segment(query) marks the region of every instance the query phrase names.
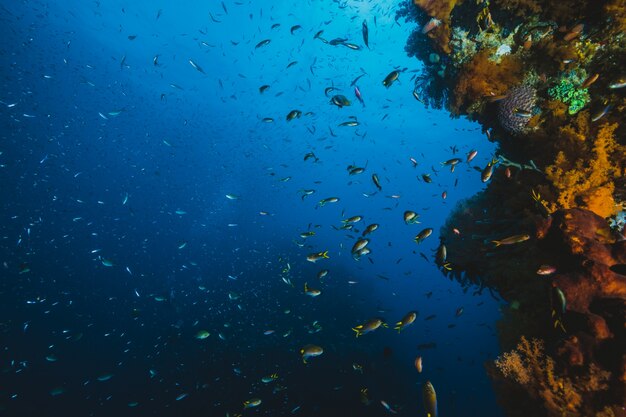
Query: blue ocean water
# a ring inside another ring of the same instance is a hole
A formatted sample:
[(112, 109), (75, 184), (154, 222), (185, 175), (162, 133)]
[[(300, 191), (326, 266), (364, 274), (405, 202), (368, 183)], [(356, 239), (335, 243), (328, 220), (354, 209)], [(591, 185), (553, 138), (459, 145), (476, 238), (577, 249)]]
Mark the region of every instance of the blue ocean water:
[[(429, 379), (436, 390), (440, 416), (501, 416), (483, 364), (499, 355), (496, 327), (500, 304), (488, 291), (475, 295), (446, 278), (433, 262), (439, 231), (458, 201), (478, 193), (483, 186), (474, 170), (490, 161), (494, 149), (477, 125), (425, 107), (411, 95), (421, 63), (406, 56), (403, 45), (413, 28), (394, 18), (398, 4), (392, 1), (225, 2), (93, 1), (5, 2), (0, 6), (2, 74), (0, 97), (0, 182), (3, 192), (0, 231), (0, 347), (0, 414), (9, 416), (46, 415), (83, 416), (192, 415), (340, 416), (425, 415), (421, 385)], [(350, 250), (368, 224), (381, 225), (368, 236), (371, 253), (355, 260)], [(372, 318), (381, 317), (390, 326), (356, 338), (352, 328)], [(303, 363), (299, 349), (308, 344), (322, 346), (324, 353)], [(409, 311), (418, 311), (416, 322), (399, 333), (392, 328)], [(343, 94), (352, 104), (340, 109), (329, 101), (334, 94)], [(408, 225), (402, 220), (405, 210), (418, 212), (420, 224)], [(381, 82), (392, 70), (399, 70), (399, 79), (387, 89)], [(412, 239), (427, 226), (435, 233), (418, 245)], [(306, 255), (326, 251), (330, 258), (308, 263)], [(455, 157), (463, 159), (453, 172), (440, 163)], [(342, 220), (357, 215), (364, 218), (349, 231)], [(304, 284), (322, 291), (316, 298), (304, 293)], [(474, 148), (479, 152), (472, 164), (465, 163), (465, 155)], [(244, 401), (260, 398), (259, 406), (243, 410)], [(364, 45), (362, 23), (369, 27), (369, 48)], [(364, 105), (355, 97), (353, 80), (357, 79)], [(413, 361), (421, 355), (424, 371), (418, 374)], [(285, 120), (291, 110), (301, 110), (300, 118)], [(364, 173), (350, 175), (348, 166), (365, 168)], [(320, 199), (338, 197), (338, 202), (319, 205)], [(374, 173), (380, 178), (381, 191), (371, 179)], [(356, 120), (358, 126), (338, 126)]]

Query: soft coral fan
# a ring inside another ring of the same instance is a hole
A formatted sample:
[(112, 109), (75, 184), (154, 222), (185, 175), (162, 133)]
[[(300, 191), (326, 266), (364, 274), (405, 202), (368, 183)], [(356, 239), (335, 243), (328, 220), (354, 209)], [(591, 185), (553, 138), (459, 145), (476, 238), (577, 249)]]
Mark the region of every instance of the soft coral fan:
[(572, 379), (557, 372), (554, 359), (545, 353), (543, 341), (536, 339), (529, 340), (522, 336), (519, 343), (515, 349), (502, 355), (495, 361), (495, 365), (505, 378), (509, 378), (522, 386), (530, 395), (534, 399), (542, 400), (549, 416), (557, 416), (580, 417), (589, 415), (583, 406), (583, 398), (586, 394), (608, 389), (607, 381), (610, 377), (610, 373), (601, 369), (593, 363), (589, 366), (589, 371), (584, 377)]
[(502, 127), (512, 134), (519, 134), (524, 132), (529, 121), (529, 118), (520, 116), (519, 112), (523, 111), (531, 114), (536, 103), (536, 91), (532, 86), (526, 85), (521, 85), (510, 90), (504, 99), (499, 102), (498, 109), (498, 119)]
[(613, 197), (615, 177), (623, 175), (614, 164), (624, 159), (624, 147), (617, 144), (614, 133), (618, 126), (617, 124), (604, 124), (597, 132), (591, 146), (585, 146), (584, 141), (579, 145), (584, 148), (590, 148), (587, 152), (583, 152), (581, 158), (572, 157), (568, 158), (565, 151), (559, 152), (554, 163), (546, 168), (547, 177), (558, 192), (558, 203), (562, 208), (584, 207), (603, 217), (608, 217), (616, 212), (616, 205)]

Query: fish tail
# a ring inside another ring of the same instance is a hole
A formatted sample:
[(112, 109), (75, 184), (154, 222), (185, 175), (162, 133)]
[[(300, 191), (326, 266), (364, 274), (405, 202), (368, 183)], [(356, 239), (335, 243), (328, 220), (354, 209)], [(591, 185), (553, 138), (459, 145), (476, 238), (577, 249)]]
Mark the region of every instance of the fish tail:
[(563, 324), (560, 319), (558, 319), (554, 321), (554, 327), (556, 330), (557, 326), (561, 328), (561, 329), (564, 333), (568, 333), (567, 332)]
[(307, 292), (308, 290), (308, 286), (306, 282), (304, 284), (304, 291)]
[(356, 332), (356, 336), (357, 338), (361, 335), (361, 331), (359, 329), (353, 328), (351, 329)]
[(495, 244), (495, 247), (497, 247), (501, 245), (501, 241), (498, 241), (496, 240), (491, 242)]
[(323, 259), (324, 258), (328, 258), (327, 259), (329, 258), (328, 253), (328, 251), (324, 251), (322, 254)]

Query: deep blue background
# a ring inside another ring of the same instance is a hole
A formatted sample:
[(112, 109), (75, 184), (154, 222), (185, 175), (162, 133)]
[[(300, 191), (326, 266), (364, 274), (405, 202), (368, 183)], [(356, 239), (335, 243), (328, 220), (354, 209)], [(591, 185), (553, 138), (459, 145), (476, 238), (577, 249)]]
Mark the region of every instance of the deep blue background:
[[(423, 415), (421, 384), (429, 378), (437, 389), (440, 416), (500, 415), (482, 364), (499, 354), (493, 323), (499, 318), (498, 303), (487, 295), (474, 297), (443, 277), (432, 262), (440, 228), (456, 202), (483, 187), (475, 170), (463, 162), (453, 174), (439, 163), (453, 157), (451, 147), (457, 145), (461, 159), (472, 148), (478, 149), (477, 166), (485, 165), (494, 150), (475, 125), (426, 108), (412, 97), (412, 80), (421, 65), (402, 51), (411, 26), (395, 23), (395, 2), (366, 1), (250, 2), (215, 2), (118, 1), (2, 2), (0, 118), (0, 262), (0, 409), (8, 415), (34, 415), (44, 409), (55, 415), (233, 415), (241, 411), (243, 401), (258, 396), (264, 403), (244, 414), (277, 415), (317, 415), (384, 415), (383, 399), (402, 415)], [(356, 229), (378, 222), (381, 228), (370, 236), (372, 255), (355, 262), (349, 251), (359, 233), (333, 229), (353, 214), (365, 216)], [(388, 328), (355, 339), (351, 327), (378, 315), (392, 324), (411, 310), (420, 311), (416, 323), (400, 334)], [(345, 37), (362, 47), (361, 21), (369, 23), (371, 49), (355, 50), (323, 43), (312, 35), (323, 29), (323, 38)], [(321, 344), (326, 353), (304, 366), (297, 351), (307, 343)], [(323, 90), (332, 85), (352, 101), (352, 106), (341, 109), (331, 105)], [(381, 81), (393, 68), (408, 68), (388, 90)], [(404, 210), (418, 211), (422, 224), (407, 226), (401, 221)], [(349, 82), (365, 71), (358, 83), (365, 100), (365, 108), (356, 99)], [(330, 259), (313, 264), (305, 260), (308, 253), (329, 250)], [(418, 247), (412, 239), (424, 226), (436, 232)], [(284, 116), (294, 108), (313, 113), (287, 123)], [(304, 281), (323, 292), (315, 299), (303, 295)], [(316, 209), (319, 199), (336, 195), (341, 202)], [(367, 407), (359, 401), (359, 390), (368, 387), (372, 403)], [(348, 176), (347, 165), (367, 166), (362, 175)], [(424, 373), (418, 374), (412, 364), (417, 355), (424, 356)], [(280, 280), (288, 261), (293, 288)], [(260, 378), (276, 371), (279, 380), (265, 386)], [(378, 173), (384, 190), (376, 192), (370, 174)], [(337, 127), (356, 115), (360, 127)], [(324, 267), (331, 272), (321, 284), (315, 276)], [(193, 338), (201, 328), (212, 334), (204, 341)], [(308, 333), (316, 319), (323, 326), (319, 333)], [(428, 185), (418, 178), (429, 172), (435, 181)], [(298, 234), (310, 229), (317, 233), (304, 241)], [(302, 199), (302, 189), (315, 189), (317, 193)], [(302, 160), (312, 150), (320, 162)], [(418, 350), (417, 345), (434, 342), (436, 348)], [(354, 362), (364, 365), (362, 375), (351, 368)], [(254, 49), (262, 39), (271, 39), (270, 45)], [(190, 59), (202, 67), (204, 75), (190, 65)], [(263, 83), (272, 86), (261, 95), (258, 90)], [(112, 267), (104, 266), (100, 257), (114, 262)], [(271, 393), (278, 384), (287, 389)]]

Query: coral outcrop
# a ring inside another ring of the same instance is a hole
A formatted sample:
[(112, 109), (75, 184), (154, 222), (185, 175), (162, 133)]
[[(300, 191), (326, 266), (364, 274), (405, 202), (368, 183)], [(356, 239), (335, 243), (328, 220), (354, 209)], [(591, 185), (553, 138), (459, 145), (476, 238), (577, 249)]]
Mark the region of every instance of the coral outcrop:
[[(453, 116), (465, 116), (477, 121), (499, 147), (491, 179), (485, 191), (458, 205), (440, 234), (447, 249), (449, 263), (441, 272), (478, 292), (492, 291), (509, 303), (498, 328), (504, 354), (487, 368), (501, 394), (501, 401), (510, 416), (619, 416), (626, 406), (626, 242), (624, 235), (626, 195), (626, 1), (614, 0), (598, 3), (593, 0), (487, 0), (475, 2), (407, 0), (396, 15), (417, 24), (406, 45), (406, 52), (424, 63), (414, 87), (428, 107), (447, 108)], [(504, 247), (495, 247), (491, 241), (524, 234), (532, 238)]]

